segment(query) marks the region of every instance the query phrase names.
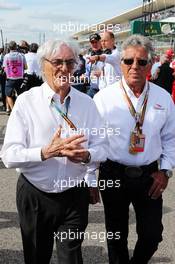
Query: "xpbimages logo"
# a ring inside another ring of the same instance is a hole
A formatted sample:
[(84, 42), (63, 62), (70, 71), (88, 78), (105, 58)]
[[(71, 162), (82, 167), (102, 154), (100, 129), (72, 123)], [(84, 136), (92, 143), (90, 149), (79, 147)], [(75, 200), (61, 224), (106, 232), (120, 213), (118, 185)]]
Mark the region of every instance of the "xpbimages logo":
[(120, 232), (114, 232), (116, 233), (110, 232), (102, 232), (104, 231), (98, 232), (94, 231), (90, 232), (86, 231), (87, 232), (78, 231), (78, 229), (75, 231), (68, 230), (66, 233), (66, 231), (54, 232), (54, 239), (57, 239), (62, 242), (65, 240), (73, 240), (77, 239), (84, 240), (96, 240), (100, 242), (101, 243), (103, 243), (107, 240), (105, 239), (112, 240), (119, 240), (120, 238)]
[(102, 33), (106, 31), (110, 31), (114, 33), (121, 31), (121, 25), (119, 24), (106, 24), (102, 23), (97, 25), (98, 24), (84, 24), (76, 22), (75, 23), (70, 21), (66, 22), (68, 23), (57, 23), (53, 24), (53, 30), (54, 32), (58, 32), (62, 34), (63, 34), (67, 32), (72, 32), (70, 33), (82, 31), (97, 32)]
[(106, 180), (101, 179), (97, 181), (98, 180), (93, 180), (90, 182), (77, 179), (73, 179), (69, 178), (67, 179), (61, 180), (54, 180), (54, 188), (56, 189), (65, 190), (63, 189), (73, 188), (75, 186), (83, 187), (87, 187), (87, 185), (95, 188), (98, 187), (101, 192), (107, 188), (120, 188), (120, 180), (118, 179), (114, 180), (110, 179)]
[(93, 137), (105, 138), (113, 136), (120, 136), (120, 128), (109, 125), (111, 124), (106, 123), (105, 126), (107, 127), (99, 127), (101, 128), (94, 127), (90, 128), (82, 127), (77, 128), (75, 131), (70, 128), (62, 128), (61, 131), (61, 137), (64, 138), (75, 135), (84, 135), (87, 139), (88, 141), (88, 138)]
[(121, 78), (121, 76), (117, 75), (116, 76), (108, 74), (104, 75), (104, 73), (102, 69), (100, 70), (98, 70), (98, 72), (99, 76), (97, 77), (94, 72), (94, 74), (93, 75), (91, 71), (91, 76), (82, 75), (81, 78), (79, 76), (75, 76), (69, 73), (68, 76), (64, 75), (63, 75), (60, 77), (54, 79), (54, 83), (56, 84), (60, 84), (62, 85), (66, 83), (73, 84), (86, 84), (90, 83), (92, 84), (96, 84), (100, 81), (101, 82), (106, 82), (107, 79), (110, 84), (111, 84), (120, 80)]

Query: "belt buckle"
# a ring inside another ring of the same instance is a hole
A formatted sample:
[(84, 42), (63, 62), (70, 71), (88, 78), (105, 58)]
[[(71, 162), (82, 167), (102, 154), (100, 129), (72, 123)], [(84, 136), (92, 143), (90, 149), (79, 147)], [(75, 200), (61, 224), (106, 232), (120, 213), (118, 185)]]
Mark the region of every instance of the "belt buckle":
[(125, 168), (125, 172), (126, 176), (128, 176), (130, 178), (137, 178), (141, 176), (143, 172), (142, 168), (141, 167), (133, 166), (128, 166)]

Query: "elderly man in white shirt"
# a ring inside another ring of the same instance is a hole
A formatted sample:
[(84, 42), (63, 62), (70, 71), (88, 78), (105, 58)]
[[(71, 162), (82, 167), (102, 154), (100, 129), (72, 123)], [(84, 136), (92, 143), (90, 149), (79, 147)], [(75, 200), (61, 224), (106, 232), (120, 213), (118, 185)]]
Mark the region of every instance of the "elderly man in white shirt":
[(97, 188), (93, 187), (96, 179), (94, 171), (98, 165), (99, 161), (105, 161), (106, 157), (106, 143), (105, 136), (99, 133), (100, 129), (103, 128), (103, 122), (92, 99), (88, 96), (81, 93), (69, 85), (71, 76), (76, 67), (79, 51), (71, 41), (56, 40), (47, 42), (40, 47), (38, 51), (42, 73), (45, 83), (39, 87), (31, 89), (18, 97), (8, 122), (4, 143), (2, 150), (2, 159), (7, 168), (18, 168), (20, 175), (17, 185), (17, 205), (23, 242), (25, 264), (38, 263), (49, 264), (52, 253), (54, 237), (57, 243), (58, 262), (65, 264), (82, 264), (81, 244), (83, 240), (83, 233), (87, 225), (88, 219), (88, 210), (89, 198), (93, 204), (99, 201), (98, 191)]
[[(121, 68), (123, 75), (122, 80), (112, 85), (96, 94), (94, 99), (100, 113), (109, 127), (120, 130), (120, 135), (116, 136), (108, 134), (109, 145), (108, 156), (108, 160), (100, 166), (99, 181), (112, 181), (117, 182), (116, 187), (112, 188), (106, 184), (107, 188), (101, 192), (104, 204), (106, 227), (107, 231), (113, 234), (120, 233), (120, 239), (111, 238), (107, 238), (109, 259), (109, 264), (146, 264), (151, 258), (158, 247), (159, 242), (162, 240), (162, 233), (163, 229), (162, 220), (162, 194), (166, 188), (170, 177), (172, 176), (172, 170), (175, 165), (175, 108), (172, 99), (168, 93), (158, 86), (147, 81), (146, 77), (152, 66), (154, 50), (150, 41), (145, 37), (137, 35), (133, 35), (124, 42), (122, 48)], [(133, 257), (129, 261), (128, 245), (128, 235), (129, 205), (133, 205), (136, 215), (136, 223), (138, 239), (133, 253)], [(158, 159), (161, 163), (158, 169)]]

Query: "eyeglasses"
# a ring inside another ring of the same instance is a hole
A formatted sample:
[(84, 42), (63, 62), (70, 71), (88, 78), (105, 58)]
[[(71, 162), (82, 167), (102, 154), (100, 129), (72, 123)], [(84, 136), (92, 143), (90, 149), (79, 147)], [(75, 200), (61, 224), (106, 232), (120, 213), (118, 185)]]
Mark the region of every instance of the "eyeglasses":
[[(145, 66), (150, 62), (148, 60), (144, 59), (138, 59), (137, 62), (139, 66)], [(134, 59), (132, 58), (126, 59), (122, 58), (123, 63), (126, 65), (132, 65), (134, 63)]]
[(48, 60), (47, 58), (43, 58), (54, 66), (52, 67), (56, 67), (58, 68), (62, 67), (63, 64), (66, 64), (67, 67), (73, 69), (76, 63), (77, 65), (77, 63), (74, 59), (64, 60), (60, 59)]

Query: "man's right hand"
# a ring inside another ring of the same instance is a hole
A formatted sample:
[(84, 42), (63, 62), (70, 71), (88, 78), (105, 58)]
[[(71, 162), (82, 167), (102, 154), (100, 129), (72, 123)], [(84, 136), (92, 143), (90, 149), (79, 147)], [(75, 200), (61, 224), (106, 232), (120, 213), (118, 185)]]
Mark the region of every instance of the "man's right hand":
[(100, 198), (99, 191), (97, 187), (89, 187), (89, 195), (90, 195), (89, 199), (89, 203), (92, 204), (100, 203)]
[(80, 157), (86, 153), (87, 151), (81, 144), (87, 141), (84, 136), (85, 135), (74, 135), (67, 138), (61, 138), (61, 127), (59, 127), (52, 139), (50, 144), (45, 147), (42, 148), (41, 153), (42, 160), (46, 160), (50, 158), (57, 157), (67, 157), (71, 159), (77, 158), (77, 156), (81, 156)]

